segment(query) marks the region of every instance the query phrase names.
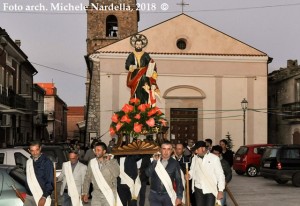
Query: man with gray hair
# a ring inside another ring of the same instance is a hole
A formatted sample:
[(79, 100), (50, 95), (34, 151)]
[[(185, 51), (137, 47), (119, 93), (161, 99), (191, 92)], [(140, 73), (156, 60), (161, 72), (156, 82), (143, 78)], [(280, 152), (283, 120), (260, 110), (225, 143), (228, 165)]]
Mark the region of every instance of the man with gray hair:
[(54, 173), (53, 164), (49, 158), (45, 155), (41, 153), (42, 148), (40, 142), (36, 141), (30, 142), (29, 151), (32, 157), (27, 160), (26, 167), (26, 186), (25, 184), (27, 194), (25, 199), (24, 206), (51, 206), (51, 195), (53, 191), (54, 187)]
[(78, 151), (72, 150), (69, 153), (69, 161), (64, 163), (63, 164), (62, 169), (62, 173), (57, 177), (57, 181), (62, 181), (62, 183), (60, 193), (63, 197), (63, 201), (62, 206), (82, 206), (82, 202), (80, 198), (81, 197), (82, 187), (87, 168), (87, 166), (79, 162), (79, 156), (77, 152)]

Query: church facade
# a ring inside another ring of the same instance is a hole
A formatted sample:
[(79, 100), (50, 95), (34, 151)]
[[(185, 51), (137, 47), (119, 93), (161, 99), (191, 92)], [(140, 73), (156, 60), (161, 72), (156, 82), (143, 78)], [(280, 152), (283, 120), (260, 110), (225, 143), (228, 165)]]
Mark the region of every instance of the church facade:
[[(182, 14), (137, 33), (147, 37), (148, 44), (143, 50), (149, 53), (156, 63), (158, 76), (157, 83), (160, 90), (161, 99), (157, 99), (157, 106), (164, 112), (170, 126), (166, 136), (173, 142), (185, 142), (189, 139), (198, 140), (211, 138), (215, 145), (229, 133), (233, 141), (235, 151), (243, 142), (243, 111), (241, 107), (241, 101), (245, 98), (248, 102), (248, 108), (246, 112), (245, 131), (246, 144), (267, 143), (267, 114), (253, 111), (267, 108), (267, 77), (269, 58), (267, 54), (246, 44), (187, 15)], [(125, 70), (125, 60), (133, 50), (128, 36), (97, 50), (89, 55), (89, 59), (92, 73), (87, 130), (90, 138), (101, 136), (102, 141), (107, 142), (111, 139), (108, 131), (114, 111), (119, 111), (125, 103), (128, 103), (130, 96), (130, 89), (126, 86), (127, 70)]]

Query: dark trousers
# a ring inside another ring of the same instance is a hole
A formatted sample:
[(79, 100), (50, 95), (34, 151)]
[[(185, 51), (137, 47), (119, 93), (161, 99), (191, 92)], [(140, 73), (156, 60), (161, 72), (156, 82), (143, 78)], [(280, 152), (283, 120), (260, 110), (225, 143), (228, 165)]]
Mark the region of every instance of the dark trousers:
[(125, 184), (119, 184), (117, 188), (118, 193), (121, 201), (123, 205), (124, 206), (130, 205), (131, 197), (131, 193), (129, 187)]
[(72, 204), (71, 197), (67, 194), (69, 193), (65, 192), (63, 194), (63, 201), (62, 206), (72, 206)]
[(146, 192), (147, 182), (141, 182), (141, 187), (139, 195), (139, 206), (144, 206), (145, 204)]
[(170, 197), (167, 193), (160, 194), (152, 191), (150, 191), (149, 198), (150, 206), (171, 206), (173, 205)]
[(195, 193), (194, 191), (195, 197), (196, 206), (215, 206), (216, 197), (211, 193), (205, 194), (203, 194), (202, 189), (199, 189), (195, 187)]

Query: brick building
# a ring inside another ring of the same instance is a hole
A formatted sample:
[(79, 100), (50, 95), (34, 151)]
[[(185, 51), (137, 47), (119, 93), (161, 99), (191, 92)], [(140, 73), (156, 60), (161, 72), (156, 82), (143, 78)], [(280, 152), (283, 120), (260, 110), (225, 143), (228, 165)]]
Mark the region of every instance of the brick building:
[(67, 117), (67, 123), (68, 121), (67, 128), (67, 139), (77, 139), (81, 141), (82, 143), (83, 139), (83, 134), (80, 129), (78, 125), (80, 122), (84, 121), (84, 107), (82, 106), (70, 106), (66, 109), (68, 110)]

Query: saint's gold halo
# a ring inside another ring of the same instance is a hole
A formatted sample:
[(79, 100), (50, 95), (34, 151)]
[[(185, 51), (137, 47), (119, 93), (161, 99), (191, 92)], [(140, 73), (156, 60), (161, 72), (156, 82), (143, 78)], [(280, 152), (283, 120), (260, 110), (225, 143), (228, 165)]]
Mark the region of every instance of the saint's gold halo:
[(141, 40), (142, 42), (142, 48), (145, 48), (147, 46), (148, 42), (148, 40), (146, 36), (142, 34), (136, 34), (132, 36), (131, 35), (130, 42), (130, 43), (133, 48), (135, 48), (135, 43), (137, 40)]

